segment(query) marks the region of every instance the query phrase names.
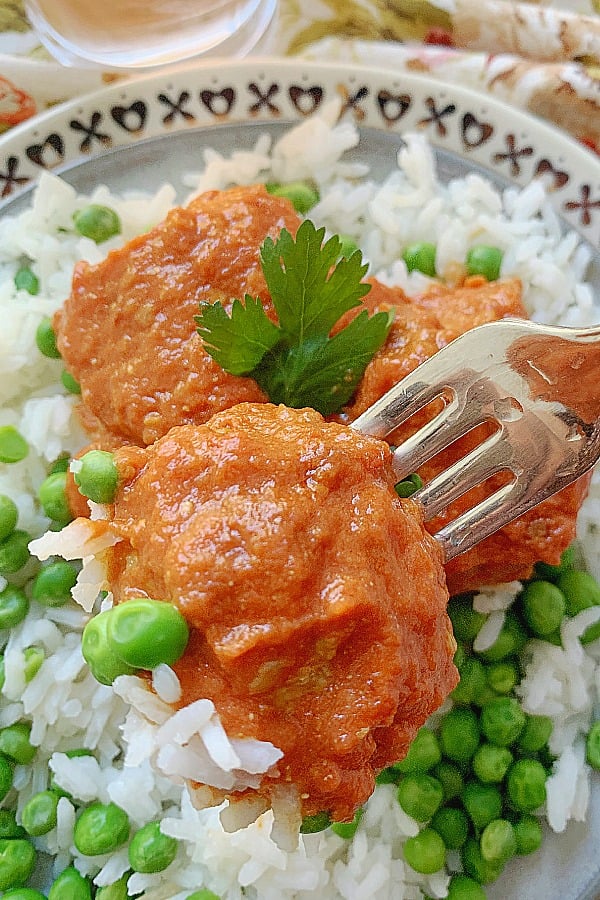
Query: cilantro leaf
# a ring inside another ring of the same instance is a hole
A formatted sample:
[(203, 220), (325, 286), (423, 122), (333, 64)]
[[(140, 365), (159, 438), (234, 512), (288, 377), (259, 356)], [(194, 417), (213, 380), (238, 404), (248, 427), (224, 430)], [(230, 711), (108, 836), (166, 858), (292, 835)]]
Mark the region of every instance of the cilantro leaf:
[(393, 317), (392, 313), (382, 312), (370, 317), (365, 309), (347, 326), (330, 339), (325, 336), (314, 338), (297, 347), (289, 348), (279, 345), (265, 355), (261, 363), (253, 373), (253, 377), (273, 402), (296, 408), (308, 406), (328, 415), (338, 410), (351, 399), (364, 373), (367, 364), (386, 339)]
[(287, 230), (283, 229), (277, 242), (268, 237), (261, 248), (262, 267), (284, 337), (290, 346), (301, 345), (306, 341), (323, 334), (327, 335), (343, 314), (359, 304), (361, 298), (370, 290), (370, 285), (361, 281), (369, 266), (363, 265), (361, 252), (355, 253), (348, 259), (339, 259), (342, 247), (340, 239), (334, 235), (323, 245), (325, 228), (316, 229), (311, 220), (305, 220), (298, 229), (295, 241)]
[(200, 303), (201, 314), (194, 317), (197, 325), (197, 330), (203, 340), (205, 349), (222, 368), (234, 375), (248, 375), (258, 365), (265, 354), (280, 340), (281, 334), (280, 330), (267, 316), (260, 300), (246, 295), (244, 305), (239, 299), (234, 300), (230, 317), (220, 302), (212, 304)]
[(268, 318), (260, 300), (246, 295), (244, 303), (235, 299), (229, 315), (219, 301), (213, 305), (203, 303), (195, 320), (206, 351), (227, 371), (235, 375), (251, 375), (273, 402), (296, 408), (311, 406), (326, 416), (341, 409), (352, 397), (369, 361), (385, 341), (393, 319), (393, 313), (379, 313), (370, 317), (365, 309), (331, 338), (332, 328), (346, 312), (360, 305), (360, 300), (371, 288), (362, 279), (367, 269), (358, 250), (348, 259), (340, 259), (341, 241), (335, 236), (324, 242), (325, 228), (316, 229), (312, 222), (305, 220), (299, 228), (295, 240), (285, 228), (276, 242), (267, 237), (261, 248), (262, 269), (279, 321), (278, 326)]

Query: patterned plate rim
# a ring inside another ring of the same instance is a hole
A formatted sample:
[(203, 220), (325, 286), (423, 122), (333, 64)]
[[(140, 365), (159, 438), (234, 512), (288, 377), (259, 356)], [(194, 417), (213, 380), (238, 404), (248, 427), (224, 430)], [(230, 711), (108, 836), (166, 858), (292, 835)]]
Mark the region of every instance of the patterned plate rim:
[(424, 132), (432, 144), (523, 186), (537, 176), (545, 176), (556, 211), (595, 248), (600, 247), (600, 159), (564, 133), (541, 120), (470, 88), (446, 84), (429, 76), (415, 73), (395, 73), (387, 68), (273, 58), (251, 58), (240, 62), (220, 61), (167, 69), (113, 84), (53, 108), (15, 128), (0, 139), (0, 201), (10, 201), (44, 172), (99, 156), (109, 150), (162, 135), (223, 124), (242, 124), (246, 122), (303, 121), (334, 98), (340, 102), (341, 115), (352, 119), (359, 126), (400, 134), (413, 130)]

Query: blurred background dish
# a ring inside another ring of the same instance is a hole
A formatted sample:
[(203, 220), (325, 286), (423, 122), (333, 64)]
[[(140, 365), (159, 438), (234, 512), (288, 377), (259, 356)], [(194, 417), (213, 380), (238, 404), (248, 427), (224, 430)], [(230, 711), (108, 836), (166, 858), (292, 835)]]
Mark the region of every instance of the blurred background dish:
[(101, 6), (92, 0), (26, 0), (26, 11), (43, 44), (64, 65), (91, 65), (111, 69), (126, 69), (167, 64), (216, 52), (230, 56), (244, 56), (253, 48), (264, 33), (274, 15), (276, 0), (146, 0), (106, 0)]

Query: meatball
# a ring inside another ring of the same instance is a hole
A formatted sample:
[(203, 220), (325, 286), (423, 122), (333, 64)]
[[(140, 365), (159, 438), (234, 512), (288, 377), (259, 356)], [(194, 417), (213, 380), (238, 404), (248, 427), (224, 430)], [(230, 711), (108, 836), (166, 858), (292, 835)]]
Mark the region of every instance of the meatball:
[(205, 421), (214, 413), (243, 401), (259, 401), (267, 399), (254, 380), (230, 375), (222, 370), (203, 349), (194, 321), (201, 301), (225, 303), (248, 294), (260, 297), (270, 310), (270, 299), (260, 265), (260, 246), (268, 235), (276, 239), (283, 227), (295, 234), (300, 220), (288, 200), (270, 196), (262, 185), (203, 193), (185, 208), (174, 208), (160, 225), (111, 253), (99, 265), (77, 264), (70, 296), (56, 316), (57, 343), (68, 369), (81, 385), (84, 423), (105, 446), (128, 442), (147, 446), (175, 425)]
[[(192, 635), (184, 656), (174, 667), (182, 683), (182, 705), (200, 698), (212, 699), (230, 736), (273, 741), (284, 753), (278, 779), (297, 786), (305, 815), (327, 810), (335, 820), (347, 820), (372, 792), (376, 772), (404, 755), (416, 731), (453, 688), (458, 678), (452, 661), (455, 645), (446, 611), (447, 593), (439, 547), (424, 529), (417, 505), (396, 495), (389, 446), (338, 424), (325, 422), (319, 413), (264, 404), (243, 404), (216, 415), (203, 425), (177, 427), (146, 449), (128, 446), (114, 452), (122, 483), (111, 512), (111, 528), (123, 539), (109, 551), (109, 580), (117, 603), (145, 595), (174, 603), (187, 619)], [(262, 790), (269, 795), (269, 776), (264, 776)]]
[[(476, 276), (455, 289), (440, 285), (433, 286), (423, 295), (408, 299), (399, 288), (389, 288), (375, 281), (364, 302), (373, 311), (394, 308), (396, 315), (387, 342), (368, 365), (364, 377), (352, 402), (340, 418), (350, 423), (419, 364), (468, 329), (507, 316), (527, 317), (521, 302), (520, 282), (514, 278), (489, 283)], [(575, 539), (577, 513), (587, 492), (590, 476), (585, 476), (446, 564), (447, 585), (451, 594), (473, 591), (482, 586), (530, 578), (536, 561), (558, 564), (562, 553)], [(465, 453), (469, 447), (464, 441), (424, 466), (420, 473), (426, 481)], [(444, 516), (427, 525), (432, 530), (437, 530), (444, 522), (455, 518), (466, 506), (462, 499), (451, 504)], [(410, 428), (399, 429), (389, 439), (397, 445), (420, 424), (416, 416)], [(489, 485), (470, 491), (468, 501), (469, 507), (480, 501), (493, 486)]]

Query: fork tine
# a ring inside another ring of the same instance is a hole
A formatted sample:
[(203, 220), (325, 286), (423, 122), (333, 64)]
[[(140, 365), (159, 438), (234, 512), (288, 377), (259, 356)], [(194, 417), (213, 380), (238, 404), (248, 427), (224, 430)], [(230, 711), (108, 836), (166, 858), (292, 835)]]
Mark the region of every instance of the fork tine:
[(418, 470), (420, 466), (487, 419), (476, 406), (466, 406), (456, 399), (424, 426), (400, 444), (394, 453), (393, 462), (395, 474), (401, 479)]
[(518, 479), (505, 485), (436, 532), (434, 536), (443, 549), (444, 557), (446, 562), (488, 537), (511, 520), (514, 516), (510, 510), (512, 506), (512, 495), (519, 492), (520, 484)]
[(500, 428), (467, 454), (436, 476), (414, 495), (423, 508), (425, 521), (432, 519), (451, 503), (488, 478), (502, 470), (510, 467), (511, 455), (507, 446), (502, 443), (504, 429)]
[[(418, 370), (415, 370), (393, 387), (383, 396), (351, 423), (351, 427), (358, 432), (380, 438), (384, 438), (394, 430), (434, 400), (443, 397), (445, 390), (443, 385), (431, 384), (418, 378)], [(451, 391), (454, 399), (447, 406), (451, 406), (455, 399), (455, 392)]]
[(437, 397), (446, 401), (445, 409), (398, 448), (394, 455), (394, 471), (402, 479), (480, 423), (496, 421), (496, 436), (489, 439), (412, 496), (426, 508), (427, 520), (489, 476), (503, 469), (512, 472), (513, 480), (445, 526), (435, 535), (450, 560), (586, 473), (600, 457), (600, 397), (597, 374), (600, 369), (600, 326), (578, 329), (543, 325), (514, 318), (488, 323), (462, 335), (420, 365), (352, 423), (351, 428), (382, 439)]

